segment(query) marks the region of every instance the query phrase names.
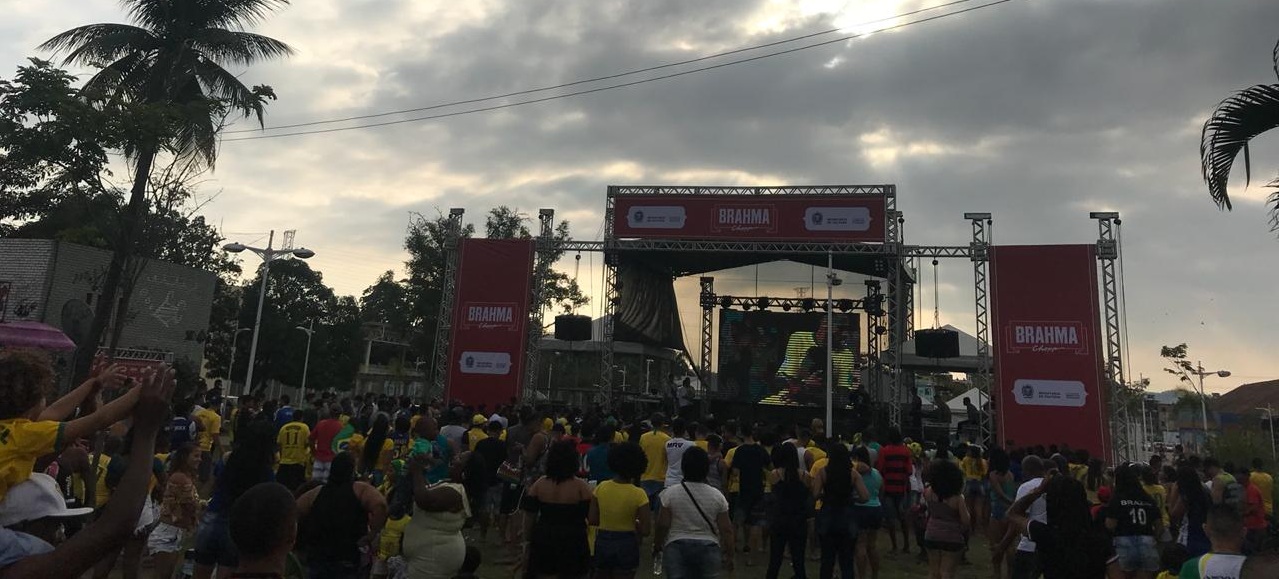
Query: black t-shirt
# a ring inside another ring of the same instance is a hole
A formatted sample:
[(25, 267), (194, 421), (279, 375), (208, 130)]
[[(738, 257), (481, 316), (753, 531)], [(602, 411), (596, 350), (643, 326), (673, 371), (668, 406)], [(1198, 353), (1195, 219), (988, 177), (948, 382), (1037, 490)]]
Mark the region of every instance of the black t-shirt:
[(1056, 528), (1033, 520), (1029, 525), (1030, 539), (1036, 543), (1036, 549), (1043, 571), (1043, 579), (1096, 579), (1106, 576), (1106, 567), (1115, 555), (1111, 539), (1104, 532), (1088, 529), (1078, 536), (1062, 537)]
[(1154, 536), (1154, 523), (1160, 520), (1160, 515), (1158, 509), (1154, 503), (1146, 497), (1139, 496), (1115, 496), (1103, 510), (1105, 518), (1117, 520), (1117, 525), (1113, 532), (1114, 536)]
[(764, 489), (764, 471), (770, 463), (768, 454), (761, 445), (757, 444), (742, 444), (736, 448), (731, 468), (739, 471), (739, 492), (743, 494), (762, 494)]
[(475, 451), (478, 455), (482, 456), (485, 462), (486, 472), (488, 476), (487, 482), (490, 486), (498, 482), (496, 474), (498, 469), (507, 456), (507, 446), (506, 442), (495, 437), (490, 437), (480, 441), (476, 444)]

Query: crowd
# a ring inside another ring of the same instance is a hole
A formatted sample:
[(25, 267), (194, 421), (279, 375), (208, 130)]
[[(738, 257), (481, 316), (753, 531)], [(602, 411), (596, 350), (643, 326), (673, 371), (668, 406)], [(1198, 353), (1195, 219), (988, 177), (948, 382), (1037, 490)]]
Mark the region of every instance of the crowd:
[[(799, 425), (746, 424), (683, 412), (673, 419), (570, 409), (554, 412), (513, 403), (492, 409), (373, 395), (316, 394), (294, 406), (287, 396), (266, 400), (247, 395), (227, 409), (217, 387), (192, 399), (172, 400), (172, 374), (164, 368), (133, 384), (112, 367), (52, 403), (45, 403), (54, 375), (48, 359), (22, 351), (0, 352), (0, 577), (137, 577), (147, 571), (154, 577), (473, 578), (486, 551), (517, 576), (632, 578), (645, 560), (672, 579), (714, 578), (732, 571), (738, 561), (775, 579), (787, 564), (793, 577), (809, 577), (811, 561), (819, 578), (881, 577), (881, 551), (915, 553), (933, 579), (952, 578), (973, 552), (989, 553), (995, 578), (1250, 579), (1279, 576), (1271, 543), (1273, 480), (1257, 459), (1247, 468), (1192, 456), (1110, 465), (1082, 450), (1052, 447), (1008, 449), (912, 440), (897, 432), (829, 433), (820, 419)], [(969, 551), (974, 541), (987, 541), (990, 550)]]

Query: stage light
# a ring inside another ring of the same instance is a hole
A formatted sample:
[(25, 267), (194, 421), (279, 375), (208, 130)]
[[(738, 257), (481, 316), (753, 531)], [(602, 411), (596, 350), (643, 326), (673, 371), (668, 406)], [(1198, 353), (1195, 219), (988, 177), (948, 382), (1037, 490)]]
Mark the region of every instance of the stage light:
[(783, 303), (782, 307), (781, 305), (783, 311), (789, 312), (790, 311), (792, 306), (788, 303)]
[(729, 309), (732, 305), (732, 301), (731, 297), (727, 296), (722, 296), (720, 299), (721, 308), (725, 309)]
[(883, 335), (887, 333), (887, 329), (885, 327), (881, 326), (876, 326), (875, 329), (875, 333), (878, 335)]
[(806, 298), (802, 300), (802, 307), (805, 311), (809, 311), (813, 310), (816, 306), (816, 300), (812, 298)]
[(854, 304), (853, 300), (849, 299), (842, 299), (837, 301), (837, 305), (838, 309), (842, 312), (847, 312), (854, 308)]
[(769, 298), (765, 297), (761, 297), (757, 299), (757, 307), (761, 310), (765, 310), (769, 308), (770, 304)]

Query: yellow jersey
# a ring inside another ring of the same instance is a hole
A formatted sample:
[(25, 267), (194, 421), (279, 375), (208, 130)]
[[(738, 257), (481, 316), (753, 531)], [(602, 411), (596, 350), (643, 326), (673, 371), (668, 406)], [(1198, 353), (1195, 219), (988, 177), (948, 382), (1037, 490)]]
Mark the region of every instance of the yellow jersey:
[(388, 518), (381, 532), (378, 545), (377, 557), (382, 560), (399, 555), (401, 551), (401, 544), (405, 529), (411, 520), (411, 516), (406, 515), (399, 518)]
[[(110, 499), (111, 491), (106, 484), (106, 473), (112, 459), (110, 455), (102, 454), (98, 460), (97, 468), (94, 475), (95, 501), (95, 508), (101, 508)], [(73, 474), (73, 485), (75, 496), (83, 505), (86, 501), (84, 482), (79, 474)], [(91, 454), (89, 464), (93, 465), (93, 458)]]
[(483, 427), (473, 427), (467, 431), (466, 436), (467, 436), (468, 450), (474, 451), (478, 443), (488, 437), (488, 436)]
[(739, 472), (731, 469), (731, 467), (737, 447), (735, 446), (725, 454), (723, 459), (728, 467), (728, 478), (726, 484), (726, 489), (728, 493), (736, 493), (740, 491), (740, 485)]
[(1257, 486), (1262, 496), (1264, 508), (1264, 515), (1273, 515), (1273, 498), (1274, 480), (1272, 475), (1266, 472), (1260, 471), (1255, 471), (1250, 474), (1250, 482)]
[(376, 469), (384, 473), (390, 472), (391, 468), (391, 461), (393, 457), (394, 443), (390, 438), (386, 438), (383, 443), (381, 451), (378, 456)]
[(194, 414), (194, 418), (200, 425), (200, 429), (197, 435), (197, 442), (201, 450), (207, 453), (211, 451), (215, 438), (220, 434), (222, 421), (221, 417), (214, 411), (208, 408), (204, 408)]
[(1159, 512), (1162, 523), (1165, 528), (1169, 526), (1170, 518), (1169, 512), (1167, 506), (1167, 489), (1160, 484), (1146, 485), (1143, 484), (1143, 488), (1146, 492), (1154, 501)]
[(986, 460), (978, 458), (966, 457), (959, 464), (966, 480), (971, 480), (984, 481), (988, 475)]
[(0, 420), (0, 500), (2, 500), (8, 489), (29, 478), (36, 461), (39, 457), (60, 451), (64, 443), (63, 439), (64, 423), (53, 421), (31, 421), (24, 418)]
[(670, 440), (670, 436), (660, 431), (655, 430), (641, 435), (639, 443), (648, 461), (647, 468), (641, 477), (641, 481), (658, 481), (665, 482), (667, 465), (665, 444)]
[(277, 443), (279, 447), (280, 464), (289, 465), (306, 464), (310, 454), (310, 429), (305, 423), (298, 421), (293, 421), (282, 426), (277, 436)]
[(636, 510), (649, 504), (648, 496), (642, 489), (632, 484), (621, 484), (609, 479), (599, 483), (594, 494), (599, 506), (599, 529), (604, 531), (631, 532), (636, 531)]

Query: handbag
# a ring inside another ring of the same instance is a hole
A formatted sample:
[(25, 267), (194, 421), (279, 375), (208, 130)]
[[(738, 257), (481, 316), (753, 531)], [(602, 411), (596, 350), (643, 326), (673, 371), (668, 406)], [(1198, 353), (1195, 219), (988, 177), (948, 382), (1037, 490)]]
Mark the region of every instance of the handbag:
[(503, 461), (497, 470), (497, 476), (500, 481), (514, 485), (519, 485), (522, 481), (523, 469), (510, 461)]

